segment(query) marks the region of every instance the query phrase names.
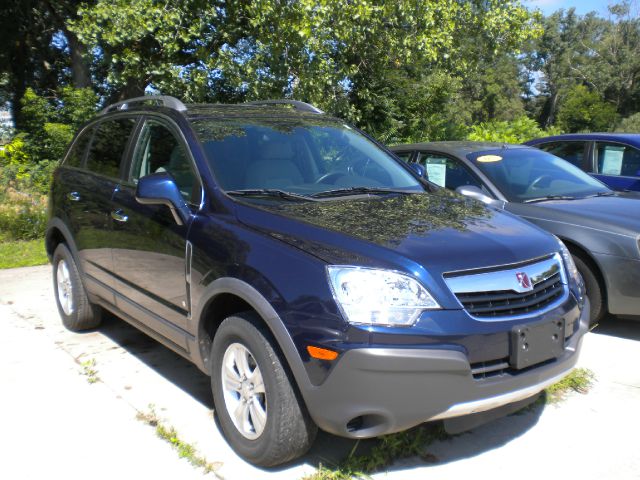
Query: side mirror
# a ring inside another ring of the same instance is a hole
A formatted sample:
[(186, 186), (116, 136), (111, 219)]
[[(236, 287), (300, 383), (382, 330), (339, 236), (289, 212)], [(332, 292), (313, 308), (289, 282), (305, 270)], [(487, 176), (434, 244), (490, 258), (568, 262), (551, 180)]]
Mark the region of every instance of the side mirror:
[(418, 163), (412, 162), (414, 163), (409, 163), (409, 167), (417, 174), (422, 178), (427, 178), (427, 172), (426, 168), (422, 165)]
[(170, 210), (174, 219), (178, 225), (184, 225), (190, 216), (190, 211), (179, 190), (172, 176), (165, 172), (147, 175), (139, 179), (136, 190), (135, 196), (137, 203), (148, 205), (166, 205)]
[(474, 199), (479, 201), (485, 204), (501, 208), (504, 208), (504, 201), (494, 199), (485, 194), (479, 187), (471, 185), (459, 186), (455, 191), (460, 194)]

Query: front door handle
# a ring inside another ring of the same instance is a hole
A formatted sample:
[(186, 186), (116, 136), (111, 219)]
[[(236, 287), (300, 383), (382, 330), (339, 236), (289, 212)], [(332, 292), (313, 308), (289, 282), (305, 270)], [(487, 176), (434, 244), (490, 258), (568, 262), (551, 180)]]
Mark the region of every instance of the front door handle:
[(81, 198), (79, 193), (75, 191), (68, 193), (67, 198), (71, 201), (79, 201)]
[(116, 220), (116, 221), (124, 223), (128, 220), (128, 216), (124, 214), (124, 211), (120, 209), (111, 212), (111, 215), (112, 219)]

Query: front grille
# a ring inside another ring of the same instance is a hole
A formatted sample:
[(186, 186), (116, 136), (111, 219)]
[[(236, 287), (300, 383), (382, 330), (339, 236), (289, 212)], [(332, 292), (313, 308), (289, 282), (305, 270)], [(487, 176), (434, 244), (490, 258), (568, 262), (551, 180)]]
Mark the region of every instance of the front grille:
[(494, 266), (472, 270), (444, 273), (444, 279), (463, 307), (472, 316), (481, 320), (496, 321), (507, 318), (530, 317), (553, 308), (568, 295), (562, 259), (558, 253), (515, 264)]
[(456, 294), (458, 299), (469, 313), (476, 317), (497, 317), (522, 315), (538, 311), (558, 300), (565, 293), (560, 272), (533, 286), (533, 290), (529, 292), (519, 293), (509, 290), (505, 290), (485, 292), (469, 292)]

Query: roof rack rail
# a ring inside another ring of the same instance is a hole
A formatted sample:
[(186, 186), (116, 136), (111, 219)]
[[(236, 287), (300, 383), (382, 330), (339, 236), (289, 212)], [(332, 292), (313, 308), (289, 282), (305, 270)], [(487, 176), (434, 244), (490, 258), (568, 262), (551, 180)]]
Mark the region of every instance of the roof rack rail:
[(289, 105), (293, 106), (296, 110), (303, 112), (307, 112), (317, 114), (324, 114), (325, 112), (314, 106), (310, 104), (301, 101), (293, 100), (282, 99), (278, 100), (263, 100), (247, 102), (246, 105), (276, 105), (280, 104)]
[(101, 110), (99, 114), (102, 115), (112, 111), (121, 110), (128, 110), (132, 104), (142, 104), (146, 102), (152, 102), (157, 105), (159, 105), (173, 109), (177, 111), (186, 111), (187, 109), (183, 102), (176, 98), (171, 96), (155, 95), (147, 95), (145, 96), (128, 99), (114, 103)]

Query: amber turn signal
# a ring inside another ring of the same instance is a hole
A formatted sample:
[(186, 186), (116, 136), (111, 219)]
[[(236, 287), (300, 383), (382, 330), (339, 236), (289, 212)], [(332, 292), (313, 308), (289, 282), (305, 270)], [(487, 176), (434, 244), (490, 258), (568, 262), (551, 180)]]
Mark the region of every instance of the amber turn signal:
[(311, 357), (322, 360), (335, 360), (338, 356), (338, 352), (323, 348), (312, 346), (307, 346), (307, 350)]

